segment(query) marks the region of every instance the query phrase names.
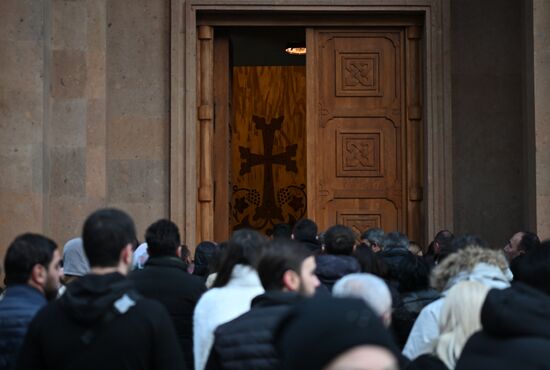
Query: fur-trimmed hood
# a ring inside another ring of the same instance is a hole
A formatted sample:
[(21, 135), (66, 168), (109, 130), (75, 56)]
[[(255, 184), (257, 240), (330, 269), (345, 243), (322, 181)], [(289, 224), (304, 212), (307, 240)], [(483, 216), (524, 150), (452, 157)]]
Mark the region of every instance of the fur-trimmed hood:
[(455, 253), (449, 256), (440, 264), (436, 266), (432, 272), (430, 280), (431, 286), (439, 291), (443, 292), (459, 281), (468, 280), (477, 280), (483, 283), (494, 280), (494, 284), (489, 283), (485, 285), (496, 285), (494, 287), (503, 288), (509, 286), (512, 276), (506, 259), (502, 252), (485, 248), (470, 246)]

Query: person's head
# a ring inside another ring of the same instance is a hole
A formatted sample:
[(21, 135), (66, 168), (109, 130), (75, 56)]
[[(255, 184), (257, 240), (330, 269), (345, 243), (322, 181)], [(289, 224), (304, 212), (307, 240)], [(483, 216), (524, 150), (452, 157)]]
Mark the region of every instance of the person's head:
[(517, 257), (524, 254), (528, 253), (536, 248), (540, 245), (540, 241), (537, 235), (531, 232), (521, 231), (516, 233), (512, 236), (504, 247), (503, 250), (505, 254), (509, 261), (511, 261)]
[(60, 254), (54, 241), (48, 238), (38, 234), (27, 233), (17, 237), (9, 246), (6, 253), (4, 262), (5, 282), (8, 287), (18, 284), (27, 284), (37, 289), (49, 300), (55, 298), (60, 285), (60, 280), (62, 277), (62, 272), (60, 264), (61, 258)]
[(399, 283), (399, 289), (402, 293), (422, 290), (429, 288), (430, 267), (426, 261), (421, 257), (416, 256), (412, 254), (408, 254), (403, 256), (398, 266), (397, 279)]
[(503, 288), (508, 287), (510, 278), (509, 273), (508, 263), (502, 252), (476, 246), (469, 246), (454, 253), (449, 256), (442, 262), (435, 267), (431, 274), (430, 283), (433, 288), (439, 291), (446, 291), (458, 282), (466, 280), (473, 280), (481, 282), (491, 287), (498, 288)]
[(316, 242), (318, 238), (317, 236), (318, 228), (315, 222), (309, 219), (305, 218), (297, 221), (294, 226), (292, 233), (292, 239), (299, 241), (303, 241)]
[(395, 248), (406, 249), (408, 250), (409, 242), (407, 236), (399, 232), (390, 232), (384, 236), (383, 241), (382, 239), (383, 250)]
[(262, 252), (267, 240), (258, 232), (250, 229), (241, 229), (234, 232), (222, 257), (218, 273), (214, 282), (213, 287), (223, 287), (230, 281), (233, 268), (237, 265), (244, 265), (256, 269)]
[(282, 368), (289, 370), (334, 370), (339, 369), (398, 370), (398, 365), (396, 359), (399, 351), (376, 313), (363, 300), (351, 298), (340, 298), (318, 297), (298, 302), (284, 318), (275, 333), (276, 346), (282, 358)]
[[(444, 238), (439, 244), (439, 251), (436, 255), (435, 261), (439, 264), (449, 256), (455, 253), (460, 250), (470, 247), (489, 248), (489, 244), (484, 240), (478, 236), (469, 234), (465, 234), (445, 240), (444, 242)], [(434, 245), (436, 242), (434, 239)]]
[(376, 253), (380, 252), (382, 249), (382, 242), (384, 238), (385, 234), (383, 230), (379, 228), (371, 228), (361, 234), (361, 241), (367, 245)]
[(352, 255), (355, 244), (355, 235), (353, 231), (349, 227), (342, 225), (338, 224), (331, 227), (325, 232), (324, 237), (324, 244), (326, 253), (330, 254), (339, 255)]
[(436, 339), (434, 351), (437, 357), (441, 359), (449, 369), (454, 369), (457, 361), (460, 356), (465, 345), (470, 336), (481, 329), (481, 309), (490, 288), (476, 281), (464, 281), (453, 286), (449, 291), (444, 301), (439, 320), (440, 336)]
[(435, 236), (432, 244), (433, 248), (433, 253), (437, 255), (440, 254), (442, 249), (447, 248), (449, 247), (454, 238), (454, 235), (448, 230), (440, 230)]
[(540, 290), (549, 295), (550, 295), (550, 240), (547, 240), (520, 258), (515, 259), (518, 261), (514, 270), (514, 281), (518, 281)]
[(345, 276), (336, 282), (333, 288), (332, 294), (336, 297), (340, 297), (359, 298), (365, 301), (378, 315), (388, 328), (391, 323), (392, 301), (391, 293), (386, 283), (380, 278), (374, 275), (365, 273), (353, 273)]
[(150, 225), (145, 232), (145, 237), (147, 244), (147, 251), (150, 257), (169, 256), (174, 256), (181, 255), (180, 246), (181, 248), (181, 239), (178, 227), (171, 221), (166, 219), (161, 219)]
[(370, 273), (384, 278), (387, 274), (387, 269), (383, 262), (373, 250), (371, 247), (363, 243), (359, 243), (356, 247), (353, 254), (358, 261), (361, 268), (361, 272), (366, 273)]
[(101, 269), (106, 269), (116, 268), (117, 271), (123, 274), (127, 274), (132, 262), (132, 257), (133, 243), (137, 240), (136, 235), (134, 222), (126, 213), (117, 209), (109, 208), (107, 209), (101, 209), (91, 214), (86, 220), (83, 227), (82, 236), (85, 251), (91, 268), (96, 274)]
[(68, 241), (63, 248), (63, 267), (64, 279), (65, 285), (87, 274), (90, 269), (88, 261), (84, 252), (82, 240), (81, 238), (75, 238)]
[(423, 253), (422, 248), (418, 242), (414, 241), (410, 241), (409, 244), (408, 249), (413, 255), (418, 256), (423, 256)]
[(304, 296), (313, 296), (320, 283), (315, 273), (316, 266), (315, 259), (310, 251), (301, 244), (295, 241), (279, 239), (271, 242), (264, 251), (258, 264), (257, 271), (263, 286), (266, 291), (276, 290), (296, 292)]
[(287, 239), (291, 239), (292, 231), (292, 229), (290, 225), (283, 223), (278, 224), (274, 225), (271, 235), (272, 239), (280, 239), (278, 238)]
[(209, 274), (211, 264), (216, 257), (219, 252), (219, 248), (217, 244), (213, 242), (209, 241), (203, 241), (196, 246), (195, 253), (195, 259), (194, 261), (195, 265), (193, 274), (205, 277)]

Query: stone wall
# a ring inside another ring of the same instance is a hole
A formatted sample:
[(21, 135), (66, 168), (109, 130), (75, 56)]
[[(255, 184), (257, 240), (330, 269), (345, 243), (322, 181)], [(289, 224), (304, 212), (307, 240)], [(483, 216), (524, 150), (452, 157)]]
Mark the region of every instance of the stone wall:
[(524, 214), (525, 210), (524, 184), (525, 170), (523, 164), (524, 143), (522, 139), (524, 122), (522, 108), (523, 90), (522, 79), (523, 45), (521, 0), (452, 0), (452, 26), (451, 36), (452, 64), (453, 158), (454, 215), (455, 233), (475, 233), (485, 238), (494, 246), (502, 246), (514, 232), (526, 227)]
[(25, 231), (43, 232), (60, 244), (79, 234), (82, 223), (87, 214), (100, 207), (111, 206), (125, 210), (134, 218), (138, 227), (138, 236), (141, 240), (146, 226), (160, 217), (168, 217), (169, 195), (169, 122), (170, 0), (51, 0), (45, 1), (23, 0), (0, 1), (0, 163), (0, 257), (2, 261), (6, 246), (18, 234)]

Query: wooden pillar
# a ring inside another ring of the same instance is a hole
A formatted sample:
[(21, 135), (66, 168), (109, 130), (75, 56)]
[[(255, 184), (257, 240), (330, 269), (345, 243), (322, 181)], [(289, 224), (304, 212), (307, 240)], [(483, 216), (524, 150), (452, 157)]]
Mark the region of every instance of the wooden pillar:
[(200, 135), (200, 175), (198, 196), (200, 215), (200, 241), (213, 240), (214, 235), (213, 230), (214, 221), (213, 200), (213, 171), (212, 167), (213, 153), (213, 148), (212, 144), (213, 136), (213, 41), (213, 28), (209, 26), (199, 26), (198, 32), (200, 59), (200, 101), (198, 109), (198, 115)]
[(407, 140), (408, 155), (407, 182), (408, 187), (407, 200), (407, 231), (410, 238), (424, 245), (422, 222), (424, 219), (422, 203), (423, 197), (423, 164), (422, 155), (424, 146), (423, 143), (423, 128), (422, 85), (422, 59), (421, 46), (422, 28), (419, 26), (411, 26), (407, 28), (406, 59), (406, 77), (407, 83), (406, 87), (407, 101), (407, 128), (406, 132)]

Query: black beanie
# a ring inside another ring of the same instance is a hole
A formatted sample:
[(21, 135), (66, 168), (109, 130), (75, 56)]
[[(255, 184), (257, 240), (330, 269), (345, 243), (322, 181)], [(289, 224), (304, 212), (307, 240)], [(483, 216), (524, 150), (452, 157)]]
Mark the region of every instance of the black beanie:
[(387, 349), (395, 356), (397, 362), (399, 357), (397, 347), (379, 318), (362, 300), (351, 298), (318, 297), (306, 300), (296, 305), (283, 320), (276, 333), (276, 346), (282, 358), (283, 368), (287, 370), (321, 370), (339, 355), (357, 346), (364, 345), (376, 345)]

